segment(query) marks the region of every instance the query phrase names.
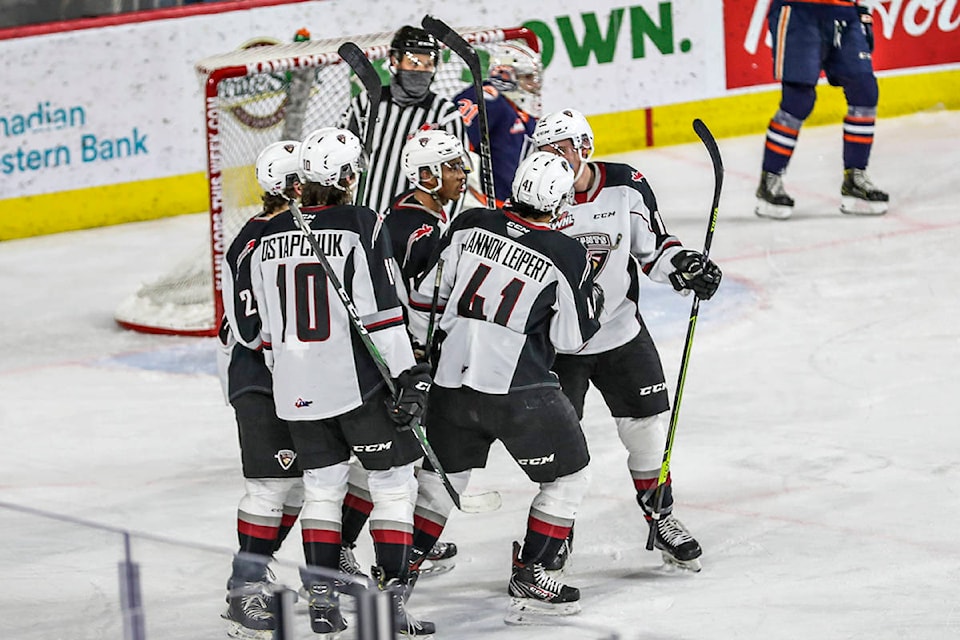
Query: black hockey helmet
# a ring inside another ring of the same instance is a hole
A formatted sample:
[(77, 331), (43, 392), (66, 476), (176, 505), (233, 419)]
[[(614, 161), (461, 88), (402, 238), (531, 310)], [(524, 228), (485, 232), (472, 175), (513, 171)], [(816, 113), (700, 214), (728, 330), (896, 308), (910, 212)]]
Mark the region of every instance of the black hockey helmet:
[(391, 42), (390, 55), (401, 56), (406, 52), (426, 54), (430, 54), (434, 60), (438, 60), (439, 48), (439, 44), (436, 38), (421, 28), (405, 25), (396, 32)]

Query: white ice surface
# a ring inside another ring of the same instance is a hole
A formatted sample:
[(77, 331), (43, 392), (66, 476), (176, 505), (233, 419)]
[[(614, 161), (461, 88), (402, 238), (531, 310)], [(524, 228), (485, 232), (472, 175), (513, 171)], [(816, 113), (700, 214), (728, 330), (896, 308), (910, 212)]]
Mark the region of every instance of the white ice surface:
[[(504, 627), (511, 540), (521, 538), (534, 488), (498, 445), (486, 470), (476, 472), (472, 488), (500, 490), (505, 506), (493, 515), (455, 514), (444, 536), (460, 545), (459, 566), (450, 574), (421, 582), (409, 608), (439, 626), (438, 639), (550, 639), (612, 637), (661, 640), (936, 639), (960, 638), (960, 265), (960, 112), (933, 112), (879, 121), (870, 174), (892, 194), (891, 212), (879, 218), (854, 218), (839, 214), (841, 127), (804, 129), (785, 184), (798, 203), (792, 221), (758, 220), (752, 212), (764, 136), (719, 141), (727, 171), (712, 255), (725, 273), (717, 298), (701, 305), (672, 464), (679, 516), (703, 544), (703, 571), (695, 576), (664, 571), (658, 553), (643, 550), (646, 534), (611, 418), (592, 391), (583, 425), (591, 448), (593, 482), (577, 523), (576, 546), (565, 580), (583, 590), (583, 613), (552, 627)], [(122, 298), (179, 258), (207, 228), (204, 216), (192, 216), (0, 243), (3, 347), (0, 353), (0, 500), (224, 550), (205, 553), (135, 538), (131, 549), (142, 570), (148, 640), (225, 637), (218, 621), (242, 484), (234, 423), (213, 374), (213, 340), (140, 335), (117, 328), (111, 314)], [(0, 509), (0, 639), (121, 638), (116, 573), (121, 537)], [(620, 155), (649, 177), (669, 229), (694, 248), (702, 246), (713, 185), (708, 156), (700, 143)], [(691, 303), (667, 288), (644, 282), (644, 306), (673, 390)], [(296, 531), (279, 555), (293, 565), (302, 557)], [(372, 553), (364, 535), (359, 556), (369, 564)], [(285, 565), (280, 578), (296, 579)], [(302, 637), (311, 636), (301, 615)]]

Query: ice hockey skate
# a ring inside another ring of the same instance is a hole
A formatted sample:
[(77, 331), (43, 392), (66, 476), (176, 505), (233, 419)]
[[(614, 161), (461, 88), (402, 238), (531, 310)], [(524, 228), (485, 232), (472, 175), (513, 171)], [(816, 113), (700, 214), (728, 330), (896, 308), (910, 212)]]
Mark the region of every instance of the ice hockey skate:
[(437, 541), (428, 553), (422, 554), (413, 548), (411, 558), (411, 571), (417, 571), (420, 578), (442, 575), (452, 570), (456, 565), (455, 557), (458, 551), (456, 543)]
[(271, 603), (272, 597), (267, 589), (267, 582), (244, 582), (230, 589), (227, 596), (227, 609), (221, 616), (228, 624), (227, 636), (243, 640), (272, 640), (276, 625), (276, 621), (271, 609)]
[(414, 586), (417, 580), (417, 575), (413, 574), (409, 580), (405, 583), (396, 578), (386, 580), (383, 571), (380, 567), (372, 567), (371, 574), (380, 589), (391, 594), (395, 629), (401, 638), (415, 637), (424, 640), (434, 637), (435, 629), (435, 624), (429, 621), (421, 620), (407, 610), (406, 604), (410, 597)]
[(342, 616), (340, 608), (339, 595), (331, 585), (323, 583), (318, 583), (309, 586), (306, 590), (309, 596), (308, 603), (311, 627), (312, 631), (324, 640), (336, 640), (348, 626)]
[(513, 570), (508, 589), (511, 600), (505, 619), (506, 624), (520, 625), (549, 623), (549, 616), (563, 616), (576, 614), (581, 611), (579, 590), (561, 583), (549, 575), (542, 564), (533, 562), (525, 564), (521, 563), (519, 557), (521, 548), (519, 542), (513, 542)]
[(654, 546), (662, 552), (663, 559), (666, 564), (699, 573), (702, 567), (699, 559), (702, 554), (700, 545), (679, 520), (670, 514), (653, 521), (656, 531), (654, 542)]
[(781, 175), (763, 170), (759, 185), (756, 191), (757, 203), (755, 210), (757, 216), (780, 220), (791, 218), (795, 200), (786, 193)]
[(842, 213), (854, 215), (881, 215), (887, 212), (889, 203), (889, 195), (875, 186), (866, 174), (865, 170), (853, 168), (844, 170), (844, 179), (841, 189), (841, 204), (840, 209)]

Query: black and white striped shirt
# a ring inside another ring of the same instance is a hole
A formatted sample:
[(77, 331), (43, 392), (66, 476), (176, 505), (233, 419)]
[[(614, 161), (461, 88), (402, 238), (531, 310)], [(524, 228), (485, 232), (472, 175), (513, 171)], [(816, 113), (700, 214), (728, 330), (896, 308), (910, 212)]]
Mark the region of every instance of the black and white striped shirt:
[[(405, 107), (397, 105), (391, 98), (390, 86), (384, 86), (375, 127), (369, 167), (362, 204), (382, 214), (389, 206), (392, 198), (407, 190), (409, 186), (401, 168), (401, 152), (407, 138), (425, 124), (432, 124), (454, 135), (463, 142), (465, 150), (469, 148), (469, 140), (456, 104), (450, 100), (431, 92), (419, 103)], [(363, 139), (369, 102), (367, 94), (363, 92), (353, 99), (342, 120), (341, 126), (348, 128)]]

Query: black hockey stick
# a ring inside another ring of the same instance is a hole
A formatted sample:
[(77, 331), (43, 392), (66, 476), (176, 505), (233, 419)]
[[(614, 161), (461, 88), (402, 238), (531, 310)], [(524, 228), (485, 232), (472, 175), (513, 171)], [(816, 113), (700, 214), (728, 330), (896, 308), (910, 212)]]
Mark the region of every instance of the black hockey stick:
[[(658, 482), (654, 496), (654, 503), (651, 515), (650, 529), (646, 545), (647, 550), (653, 549), (663, 498), (663, 487), (669, 473), (672, 451), (678, 423), (679, 410), (688, 366), (699, 308), (700, 299), (694, 294), (691, 311), (689, 318), (679, 375)], [(718, 211), (724, 172), (721, 156), (715, 138), (701, 119), (694, 119), (693, 128), (707, 149), (713, 165), (715, 184), (711, 211), (702, 254), (705, 262), (708, 259), (718, 216)]]
[(422, 28), (440, 40), (465, 62), (471, 73), (478, 109), (480, 143), (481, 183), (486, 200), (486, 208), (491, 209), (496, 209), (496, 199), (494, 187), (489, 129), (483, 89), (483, 77), (479, 57), (474, 47), (444, 22), (427, 14), (422, 20)]
[(428, 351), (428, 357), (431, 352), (434, 333), (436, 316), (439, 298), (439, 291), (442, 280), (442, 275), (444, 262), (443, 258), (438, 259), (437, 268), (432, 296), (429, 318), (426, 334), (426, 347)]
[[(386, 363), (362, 322), (354, 304), (326, 257), (311, 229), (304, 218), (297, 202), (292, 198), (289, 202), (290, 209), (300, 229), (306, 237), (329, 281), (346, 309), (351, 324), (374, 361), (392, 397), (396, 397), (396, 387)], [(420, 444), (423, 451), (457, 508), (467, 513), (478, 513), (492, 511), (498, 509), (502, 503), (501, 495), (495, 491), (461, 496), (452, 485), (428, 441), (424, 430), (418, 420), (413, 420), (410, 425)]]
[[(368, 111), (364, 134), (364, 149), (368, 163), (371, 154), (375, 127), (377, 121), (382, 92), (382, 86), (379, 76), (364, 52), (354, 42), (345, 42), (338, 49), (338, 53), (349, 65), (363, 85), (368, 97)], [(361, 203), (366, 189), (367, 175), (370, 167), (359, 176), (355, 198), (355, 203)]]

